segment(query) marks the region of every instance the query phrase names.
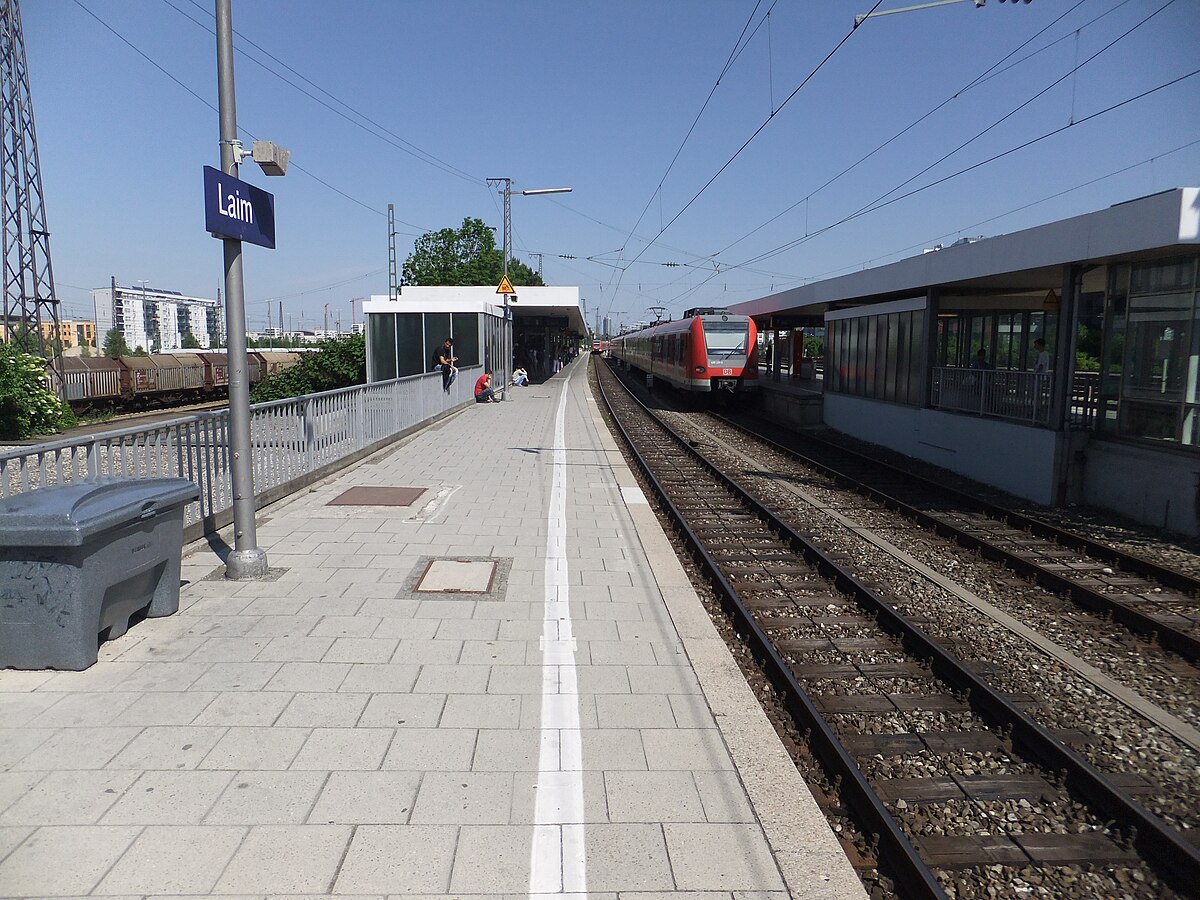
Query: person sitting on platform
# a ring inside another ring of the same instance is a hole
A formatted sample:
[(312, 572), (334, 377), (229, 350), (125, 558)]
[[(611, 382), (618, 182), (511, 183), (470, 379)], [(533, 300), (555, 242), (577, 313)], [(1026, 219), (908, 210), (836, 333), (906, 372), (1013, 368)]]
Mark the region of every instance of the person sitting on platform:
[(511, 384), (515, 386), (529, 386), (529, 382), (527, 370), (522, 367), (519, 367), (513, 371)]
[(477, 380), (474, 389), (474, 395), (477, 403), (491, 403), (496, 402), (495, 396), (497, 392), (491, 387), (491, 370), (486, 370)]

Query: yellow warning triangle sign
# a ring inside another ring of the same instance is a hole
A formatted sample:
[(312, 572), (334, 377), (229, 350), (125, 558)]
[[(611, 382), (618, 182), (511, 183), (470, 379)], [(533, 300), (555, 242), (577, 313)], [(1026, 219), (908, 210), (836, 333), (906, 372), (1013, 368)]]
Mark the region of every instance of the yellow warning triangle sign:
[(497, 294), (515, 294), (516, 292), (507, 275), (504, 275), (496, 291)]

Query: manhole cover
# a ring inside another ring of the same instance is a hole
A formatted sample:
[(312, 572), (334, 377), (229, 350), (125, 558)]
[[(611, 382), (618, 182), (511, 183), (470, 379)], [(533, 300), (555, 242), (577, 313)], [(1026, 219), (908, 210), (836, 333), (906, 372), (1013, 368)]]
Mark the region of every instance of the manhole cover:
[(391, 507), (404, 507), (412, 505), (426, 490), (425, 488), (401, 487), (358, 486), (349, 489), (328, 502), (327, 505), (381, 506)]
[(496, 568), (495, 562), (479, 560), (435, 560), (430, 563), (417, 583), (415, 592), (451, 592), (484, 593), (490, 591)]

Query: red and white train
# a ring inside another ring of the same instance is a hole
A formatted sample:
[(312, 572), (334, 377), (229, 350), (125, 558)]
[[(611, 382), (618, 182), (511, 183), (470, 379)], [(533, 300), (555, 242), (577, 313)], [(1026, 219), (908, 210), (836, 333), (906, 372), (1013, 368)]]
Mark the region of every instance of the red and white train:
[(727, 310), (716, 308), (698, 308), (685, 311), (683, 318), (612, 338), (608, 347), (610, 356), (683, 390), (699, 392), (743, 392), (757, 390), (758, 384), (757, 331), (754, 322), (749, 317), (730, 314)]

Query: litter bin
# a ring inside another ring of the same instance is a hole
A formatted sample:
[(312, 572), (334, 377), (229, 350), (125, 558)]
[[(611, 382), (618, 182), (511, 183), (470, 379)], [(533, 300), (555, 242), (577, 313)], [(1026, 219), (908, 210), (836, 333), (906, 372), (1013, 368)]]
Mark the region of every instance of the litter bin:
[(99, 640), (119, 637), (127, 631), (130, 617), (145, 609), (148, 616), (166, 616), (178, 611), (184, 505), (200, 496), (192, 481), (178, 478), (138, 480), (107, 478), (95, 481), (36, 490), (0, 500), (0, 668), (82, 670), (96, 662)]

